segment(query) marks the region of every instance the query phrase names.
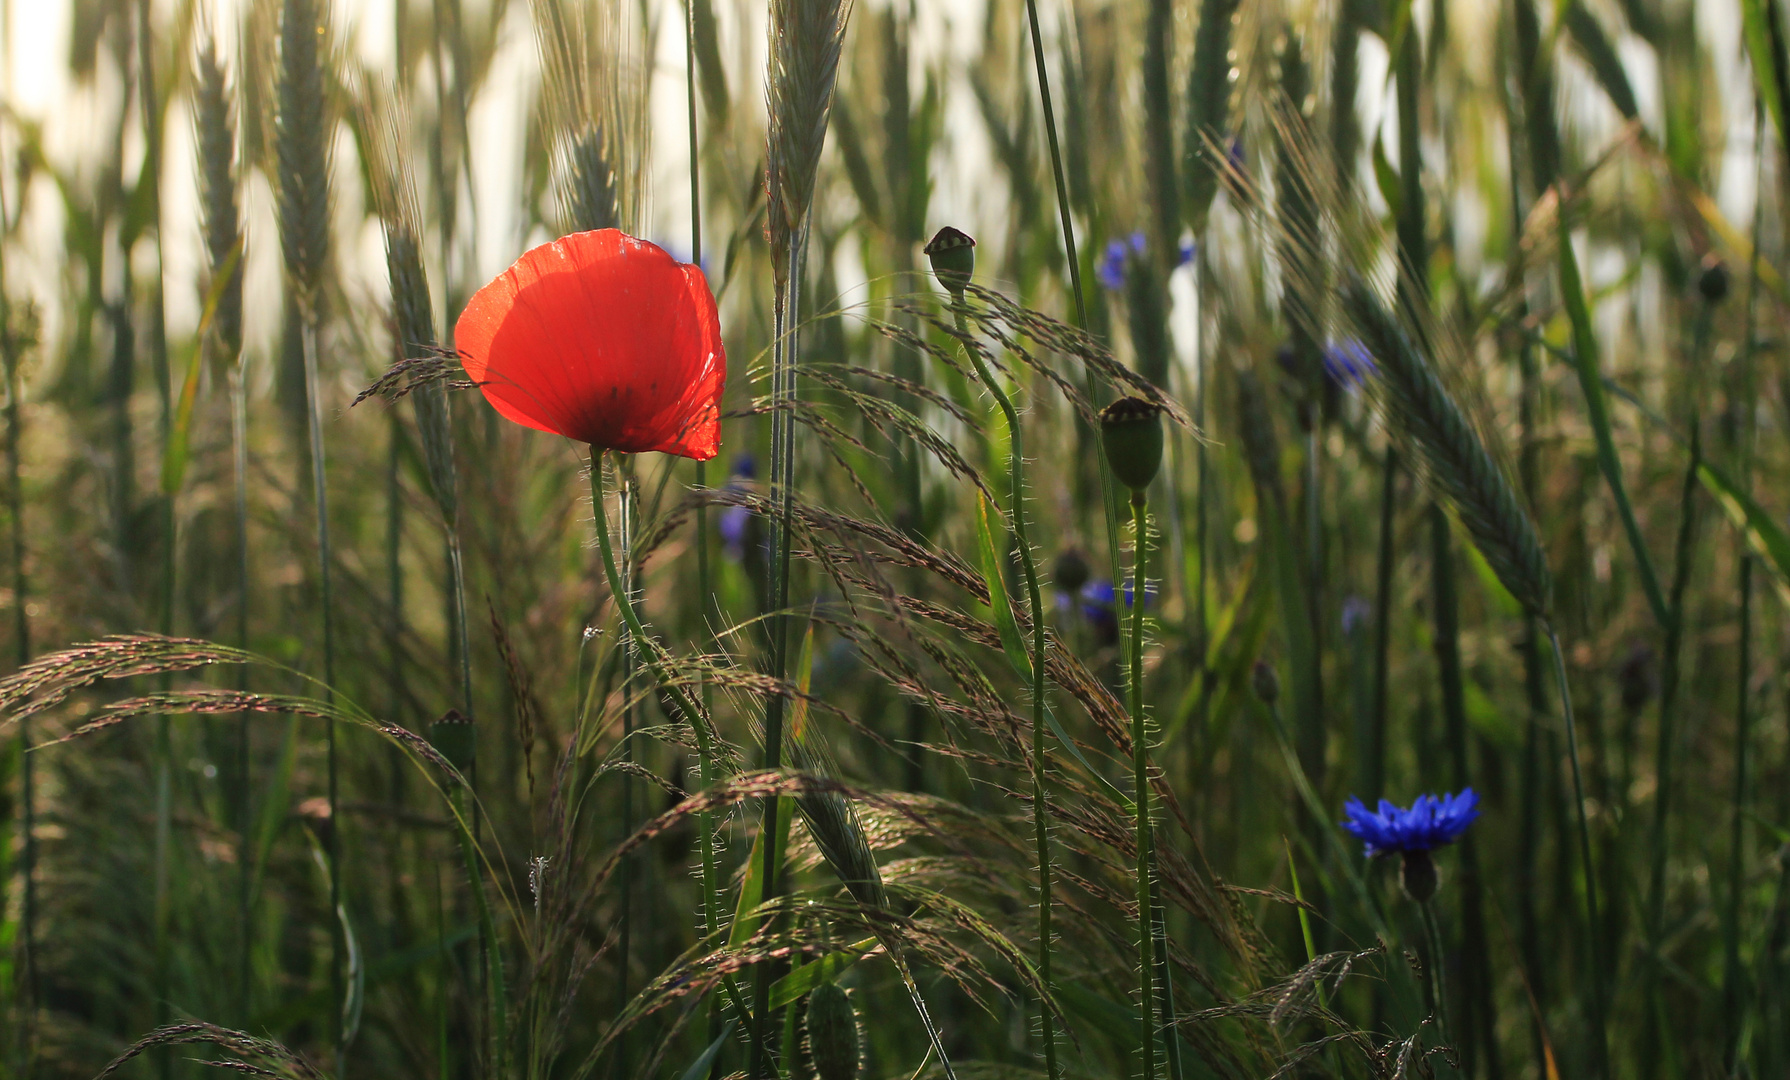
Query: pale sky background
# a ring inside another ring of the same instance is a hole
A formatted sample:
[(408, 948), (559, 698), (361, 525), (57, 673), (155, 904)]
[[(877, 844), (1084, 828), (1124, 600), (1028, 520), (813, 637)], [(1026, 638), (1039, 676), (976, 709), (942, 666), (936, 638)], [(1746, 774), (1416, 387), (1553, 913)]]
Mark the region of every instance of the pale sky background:
[[(934, 157), (934, 222), (955, 222), (997, 238), (1008, 191), (990, 157), (982, 123), (961, 72), (979, 44), (983, 0), (917, 0), (913, 63), (917, 68), (941, 58), (950, 74), (943, 143)], [(479, 228), (473, 273), (482, 281), (521, 252), (515, 183), (537, 58), (525, 2), (511, 3), (498, 56), (471, 118)], [(70, 11), (64, 0), (0, 0), (10, 22), (0, 66), (0, 92), (20, 114), (44, 124), (49, 156), (64, 165), (88, 158), (105, 133), (92, 105), (93, 90), (72, 90), (66, 65)], [(681, 0), (648, 0), (659, 27), (651, 85), (654, 124), (647, 236), (687, 252), (689, 243)], [(1750, 73), (1741, 59), (1737, 0), (1696, 0), (1699, 33), (1717, 61), (1729, 131), (1715, 199), (1731, 221), (1745, 223), (1750, 217), (1753, 193)], [(164, 168), (165, 275), (169, 330), (176, 336), (189, 333), (197, 319), (200, 256), (190, 117), (183, 108), (171, 114)], [(27, 288), (46, 304), (50, 333), (55, 329), (61, 227), (53, 190), (39, 181), (24, 244), (13, 246), (6, 271), (10, 289)], [(278, 263), (269, 191), (258, 180), (247, 195), (250, 231), (248, 340), (267, 343), (277, 328)], [(762, 108), (755, 82), (763, 68), (764, 4), (718, 0), (716, 7), (738, 108)], [(389, 70), (393, 59), (392, 0), (336, 0), (335, 22), (370, 68)], [(1576, 60), (1567, 58), (1560, 76), (1569, 101), (1591, 102), (1568, 117), (1581, 136), (1595, 143), (1615, 133), (1615, 117)], [(380, 236), (371, 226), (352, 244), (362, 257), (340, 260), (349, 293), (379, 297), (385, 290)], [(1649, 127), (1660, 129), (1652, 53), (1627, 34), (1618, 43)], [(1372, 37), (1364, 40), (1361, 110), (1370, 132), (1382, 121), (1385, 51)], [(1491, 35), (1496, 5), (1480, 0), (1451, 0), (1452, 33)], [(1192, 288), (1177, 282), (1176, 338), (1184, 353), (1193, 346)], [(1458, 242), (1472, 246), (1484, 223), (1471, 206), (1456, 206)], [(1620, 252), (1593, 253), (1589, 267), (1595, 281), (1618, 276), (1623, 270)], [(835, 269), (847, 295), (862, 276), (848, 245)], [(220, 37), (228, 43), (236, 8), (227, 0), (215, 0)], [(1039, 6), (1052, 38), (1065, 0), (1043, 0)], [(358, 183), (341, 183), (342, 197), (358, 199)], [(338, 155), (338, 170), (350, 168), (351, 152)], [(126, 161), (137, 161), (141, 147), (126, 146)], [(860, 9), (880, 6), (888, 0), (859, 0)], [(1082, 244), (1103, 244), (1107, 237), (1083, 237)], [(173, 0), (153, 0), (164, 10)]]

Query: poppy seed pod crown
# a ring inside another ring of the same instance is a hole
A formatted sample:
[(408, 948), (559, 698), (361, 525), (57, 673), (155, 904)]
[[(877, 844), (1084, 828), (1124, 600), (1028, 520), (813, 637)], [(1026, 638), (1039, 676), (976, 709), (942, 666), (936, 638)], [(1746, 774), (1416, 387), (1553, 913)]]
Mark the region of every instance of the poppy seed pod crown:
[(923, 250), (929, 259), (935, 276), (955, 296), (961, 296), (973, 273), (975, 260), (975, 240), (956, 228), (945, 226), (939, 230)]
[(1163, 451), (1164, 437), (1161, 421), (1162, 406), (1141, 398), (1126, 396), (1108, 405), (1100, 414), (1103, 447), (1114, 476), (1135, 493), (1140, 493), (1147, 489), (1159, 470)]

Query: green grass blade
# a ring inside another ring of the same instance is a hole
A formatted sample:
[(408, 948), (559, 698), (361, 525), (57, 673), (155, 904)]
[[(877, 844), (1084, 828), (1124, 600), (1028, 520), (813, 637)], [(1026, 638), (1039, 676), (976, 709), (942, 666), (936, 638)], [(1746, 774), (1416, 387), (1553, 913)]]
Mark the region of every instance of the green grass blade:
[(1599, 354), (1568, 225), (1562, 217), (1558, 247), (1560, 284), (1573, 335), (1575, 366), (1596, 443), (1598, 463), (1613, 496), (1639, 572), (1648, 603), (1659, 626), (1666, 627), (1674, 617), (1668, 606), (1624, 483), (1621, 463), (1614, 443), (1608, 406), (1598, 365)]

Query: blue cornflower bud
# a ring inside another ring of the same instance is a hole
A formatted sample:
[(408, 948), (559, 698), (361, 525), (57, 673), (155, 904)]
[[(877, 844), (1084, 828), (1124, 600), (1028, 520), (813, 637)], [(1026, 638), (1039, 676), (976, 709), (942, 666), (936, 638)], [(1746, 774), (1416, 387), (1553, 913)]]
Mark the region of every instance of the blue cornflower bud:
[(1356, 389), (1377, 373), (1377, 364), (1360, 339), (1349, 338), (1341, 341), (1331, 341), (1326, 343), (1322, 351), (1322, 359), (1325, 376), (1334, 385), (1341, 389)]

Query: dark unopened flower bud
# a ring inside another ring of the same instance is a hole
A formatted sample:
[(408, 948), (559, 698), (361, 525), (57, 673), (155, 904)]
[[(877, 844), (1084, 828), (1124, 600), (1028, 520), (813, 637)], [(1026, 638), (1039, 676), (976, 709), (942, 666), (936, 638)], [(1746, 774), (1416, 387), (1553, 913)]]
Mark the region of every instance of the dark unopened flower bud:
[(809, 1058), (817, 1080), (856, 1080), (861, 1067), (860, 1035), (857, 1014), (847, 992), (835, 983), (823, 983), (810, 993), (805, 1018)]
[(1161, 419), (1162, 407), (1140, 397), (1123, 397), (1108, 405), (1100, 414), (1103, 445), (1108, 462), (1115, 476), (1135, 493), (1146, 490), (1159, 470), (1163, 451), (1164, 437)]
[(961, 296), (973, 273), (975, 260), (975, 240), (955, 227), (945, 226), (939, 230), (923, 250), (930, 260), (933, 271), (942, 285), (954, 295)]
[(1712, 253), (1704, 258), (1698, 281), (1698, 289), (1705, 301), (1713, 305), (1721, 302), (1727, 295), (1730, 284), (1730, 274), (1724, 262), (1716, 254)]
[(1629, 713), (1638, 713), (1658, 692), (1658, 670), (1653, 649), (1643, 642), (1636, 642), (1618, 666), (1616, 674), (1622, 708)]
[(456, 709), (451, 709), (441, 717), (430, 724), (429, 737), (431, 744), (450, 764), (464, 776), (469, 776), (476, 758), (476, 730), (473, 720)]
[(1059, 590), (1072, 596), (1079, 593), (1090, 577), (1090, 570), (1086, 559), (1077, 548), (1067, 548), (1056, 557), (1053, 569), (1054, 583)]
[(1272, 705), (1277, 701), (1280, 690), (1279, 680), (1274, 668), (1264, 660), (1258, 659), (1253, 666), (1251, 682), (1252, 688), (1257, 697), (1266, 704)]
[(1408, 897), (1419, 904), (1426, 903), (1436, 894), (1439, 886), (1439, 872), (1429, 851), (1424, 849), (1404, 852), (1400, 874), (1401, 886)]

